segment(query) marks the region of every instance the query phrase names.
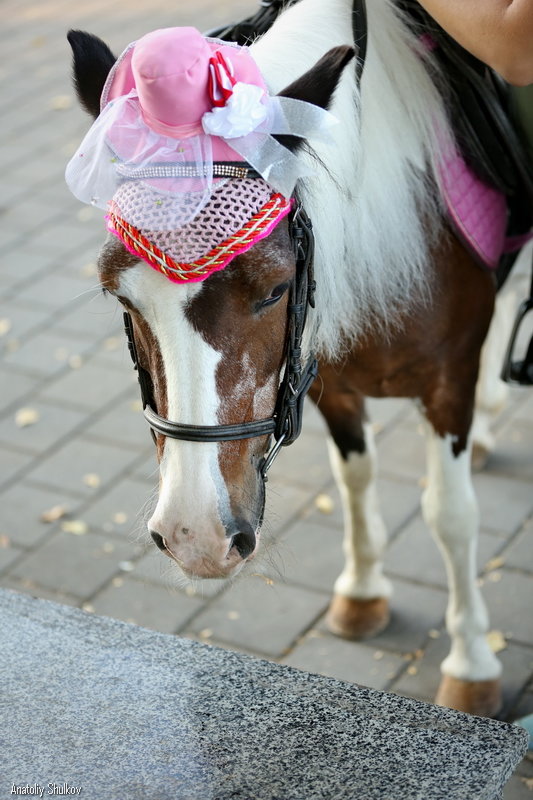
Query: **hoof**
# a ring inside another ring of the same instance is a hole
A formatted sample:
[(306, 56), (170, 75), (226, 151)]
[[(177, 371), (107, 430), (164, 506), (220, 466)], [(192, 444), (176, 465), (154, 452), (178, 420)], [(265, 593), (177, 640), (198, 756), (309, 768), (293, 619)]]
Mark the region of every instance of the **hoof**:
[(336, 635), (348, 639), (358, 640), (374, 636), (381, 632), (387, 625), (390, 617), (388, 599), (380, 597), (367, 600), (350, 598), (340, 595), (334, 595), (330, 604), (326, 620), (329, 630)]
[(471, 466), (473, 472), (481, 472), (485, 467), (491, 454), (491, 450), (481, 444), (474, 442), (472, 447)]
[(499, 679), (482, 681), (467, 681), (444, 675), (441, 681), (435, 700), (436, 704), (479, 716), (494, 717), (502, 707), (501, 687)]

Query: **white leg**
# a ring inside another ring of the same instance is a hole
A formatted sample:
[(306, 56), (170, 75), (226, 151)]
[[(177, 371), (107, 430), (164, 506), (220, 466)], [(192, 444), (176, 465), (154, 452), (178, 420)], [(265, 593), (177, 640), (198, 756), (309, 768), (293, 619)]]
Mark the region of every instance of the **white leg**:
[(488, 615), (476, 581), (476, 552), (479, 517), (477, 503), (471, 482), (469, 453), (467, 449), (455, 457), (452, 450), (453, 438), (450, 434), (441, 439), (428, 424), (427, 429), (428, 485), (422, 499), (422, 507), (425, 520), (431, 529), (444, 558), (449, 582), (449, 600), (446, 616), (447, 629), (451, 639), (451, 652), (441, 665), (442, 672), (446, 675), (461, 681), (489, 681), (498, 678), (501, 672), (501, 664), (490, 649), (485, 637), (488, 627)]
[(372, 430), (370, 424), (364, 424), (364, 432), (366, 451), (361, 454), (351, 451), (347, 460), (343, 459), (333, 441), (329, 442), (330, 461), (342, 497), (345, 523), (344, 546), (345, 566), (334, 587), (335, 594), (350, 598), (365, 600), (391, 597), (391, 584), (383, 574), (382, 556), (387, 542), (386, 530), (379, 509), (375, 482), (376, 464), (376, 453)]
[(481, 354), (480, 370), (476, 390), (476, 398), (474, 418), (471, 431), (471, 437), (473, 444), (473, 467), (479, 469), (483, 467), (488, 456), (494, 447), (494, 437), (490, 429), (495, 417), (505, 404), (508, 394), (508, 387), (500, 378), (504, 355), (509, 339), (510, 333), (514, 319), (516, 300), (514, 291), (497, 297), (494, 315)]

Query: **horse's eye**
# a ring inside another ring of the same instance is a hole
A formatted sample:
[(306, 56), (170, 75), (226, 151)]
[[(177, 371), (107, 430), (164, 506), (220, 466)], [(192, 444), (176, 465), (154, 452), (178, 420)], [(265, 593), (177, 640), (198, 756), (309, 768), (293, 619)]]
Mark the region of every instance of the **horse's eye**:
[(288, 281), (275, 287), (267, 298), (259, 303), (258, 305), (259, 309), (273, 305), (279, 301), (288, 288), (290, 284)]

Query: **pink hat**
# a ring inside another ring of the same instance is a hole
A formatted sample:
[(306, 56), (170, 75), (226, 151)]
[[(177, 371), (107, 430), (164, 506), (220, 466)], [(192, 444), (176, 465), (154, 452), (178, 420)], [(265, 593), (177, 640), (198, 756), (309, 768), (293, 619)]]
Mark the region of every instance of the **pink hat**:
[[(303, 162), (273, 138), (272, 133), (305, 137), (325, 131), (331, 125), (332, 116), (315, 105), (269, 95), (258, 67), (247, 48), (204, 37), (196, 29), (187, 27), (156, 30), (128, 46), (110, 71), (101, 96), (101, 112), (66, 169), (67, 184), (79, 200), (108, 209), (108, 227), (132, 251), (174, 281), (202, 280), (269, 233), (290, 210), (292, 192), (297, 178), (310, 172)], [(221, 205), (225, 210), (221, 223)]]
[[(224, 88), (222, 84), (228, 73), (233, 84), (241, 83), (260, 87), (267, 97), (267, 89), (260, 72), (248, 49), (238, 47), (207, 39), (192, 27), (157, 29), (129, 46), (119, 58), (110, 72), (102, 93), (101, 104), (102, 111), (109, 101), (136, 91), (141, 114), (146, 124), (151, 130), (169, 137), (182, 140), (203, 133), (202, 117), (221, 102), (214, 99), (218, 87)], [(218, 161), (245, 160), (220, 137), (215, 137), (213, 144), (213, 158)]]

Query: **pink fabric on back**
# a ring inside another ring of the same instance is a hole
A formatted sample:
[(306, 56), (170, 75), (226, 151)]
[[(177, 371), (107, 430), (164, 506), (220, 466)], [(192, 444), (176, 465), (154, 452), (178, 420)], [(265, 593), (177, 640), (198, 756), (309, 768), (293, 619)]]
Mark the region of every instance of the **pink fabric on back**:
[[(476, 254), (484, 265), (490, 269), (496, 269), (503, 253), (517, 250), (533, 237), (533, 232), (520, 237), (505, 237), (507, 226), (507, 200), (504, 194), (486, 183), (469, 167), (459, 152), (455, 150), (453, 154), (444, 159), (441, 171), (441, 183), (444, 199), (450, 219), (462, 237)], [(428, 52), (434, 51), (439, 45), (430, 33), (424, 33), (419, 36), (419, 41)]]
[(495, 269), (504, 250), (507, 221), (507, 207), (505, 195), (482, 181), (469, 167), (460, 154), (456, 152), (445, 160), (441, 173), (441, 179), (445, 201), (451, 220), (461, 234), (481, 260), (488, 268)]

